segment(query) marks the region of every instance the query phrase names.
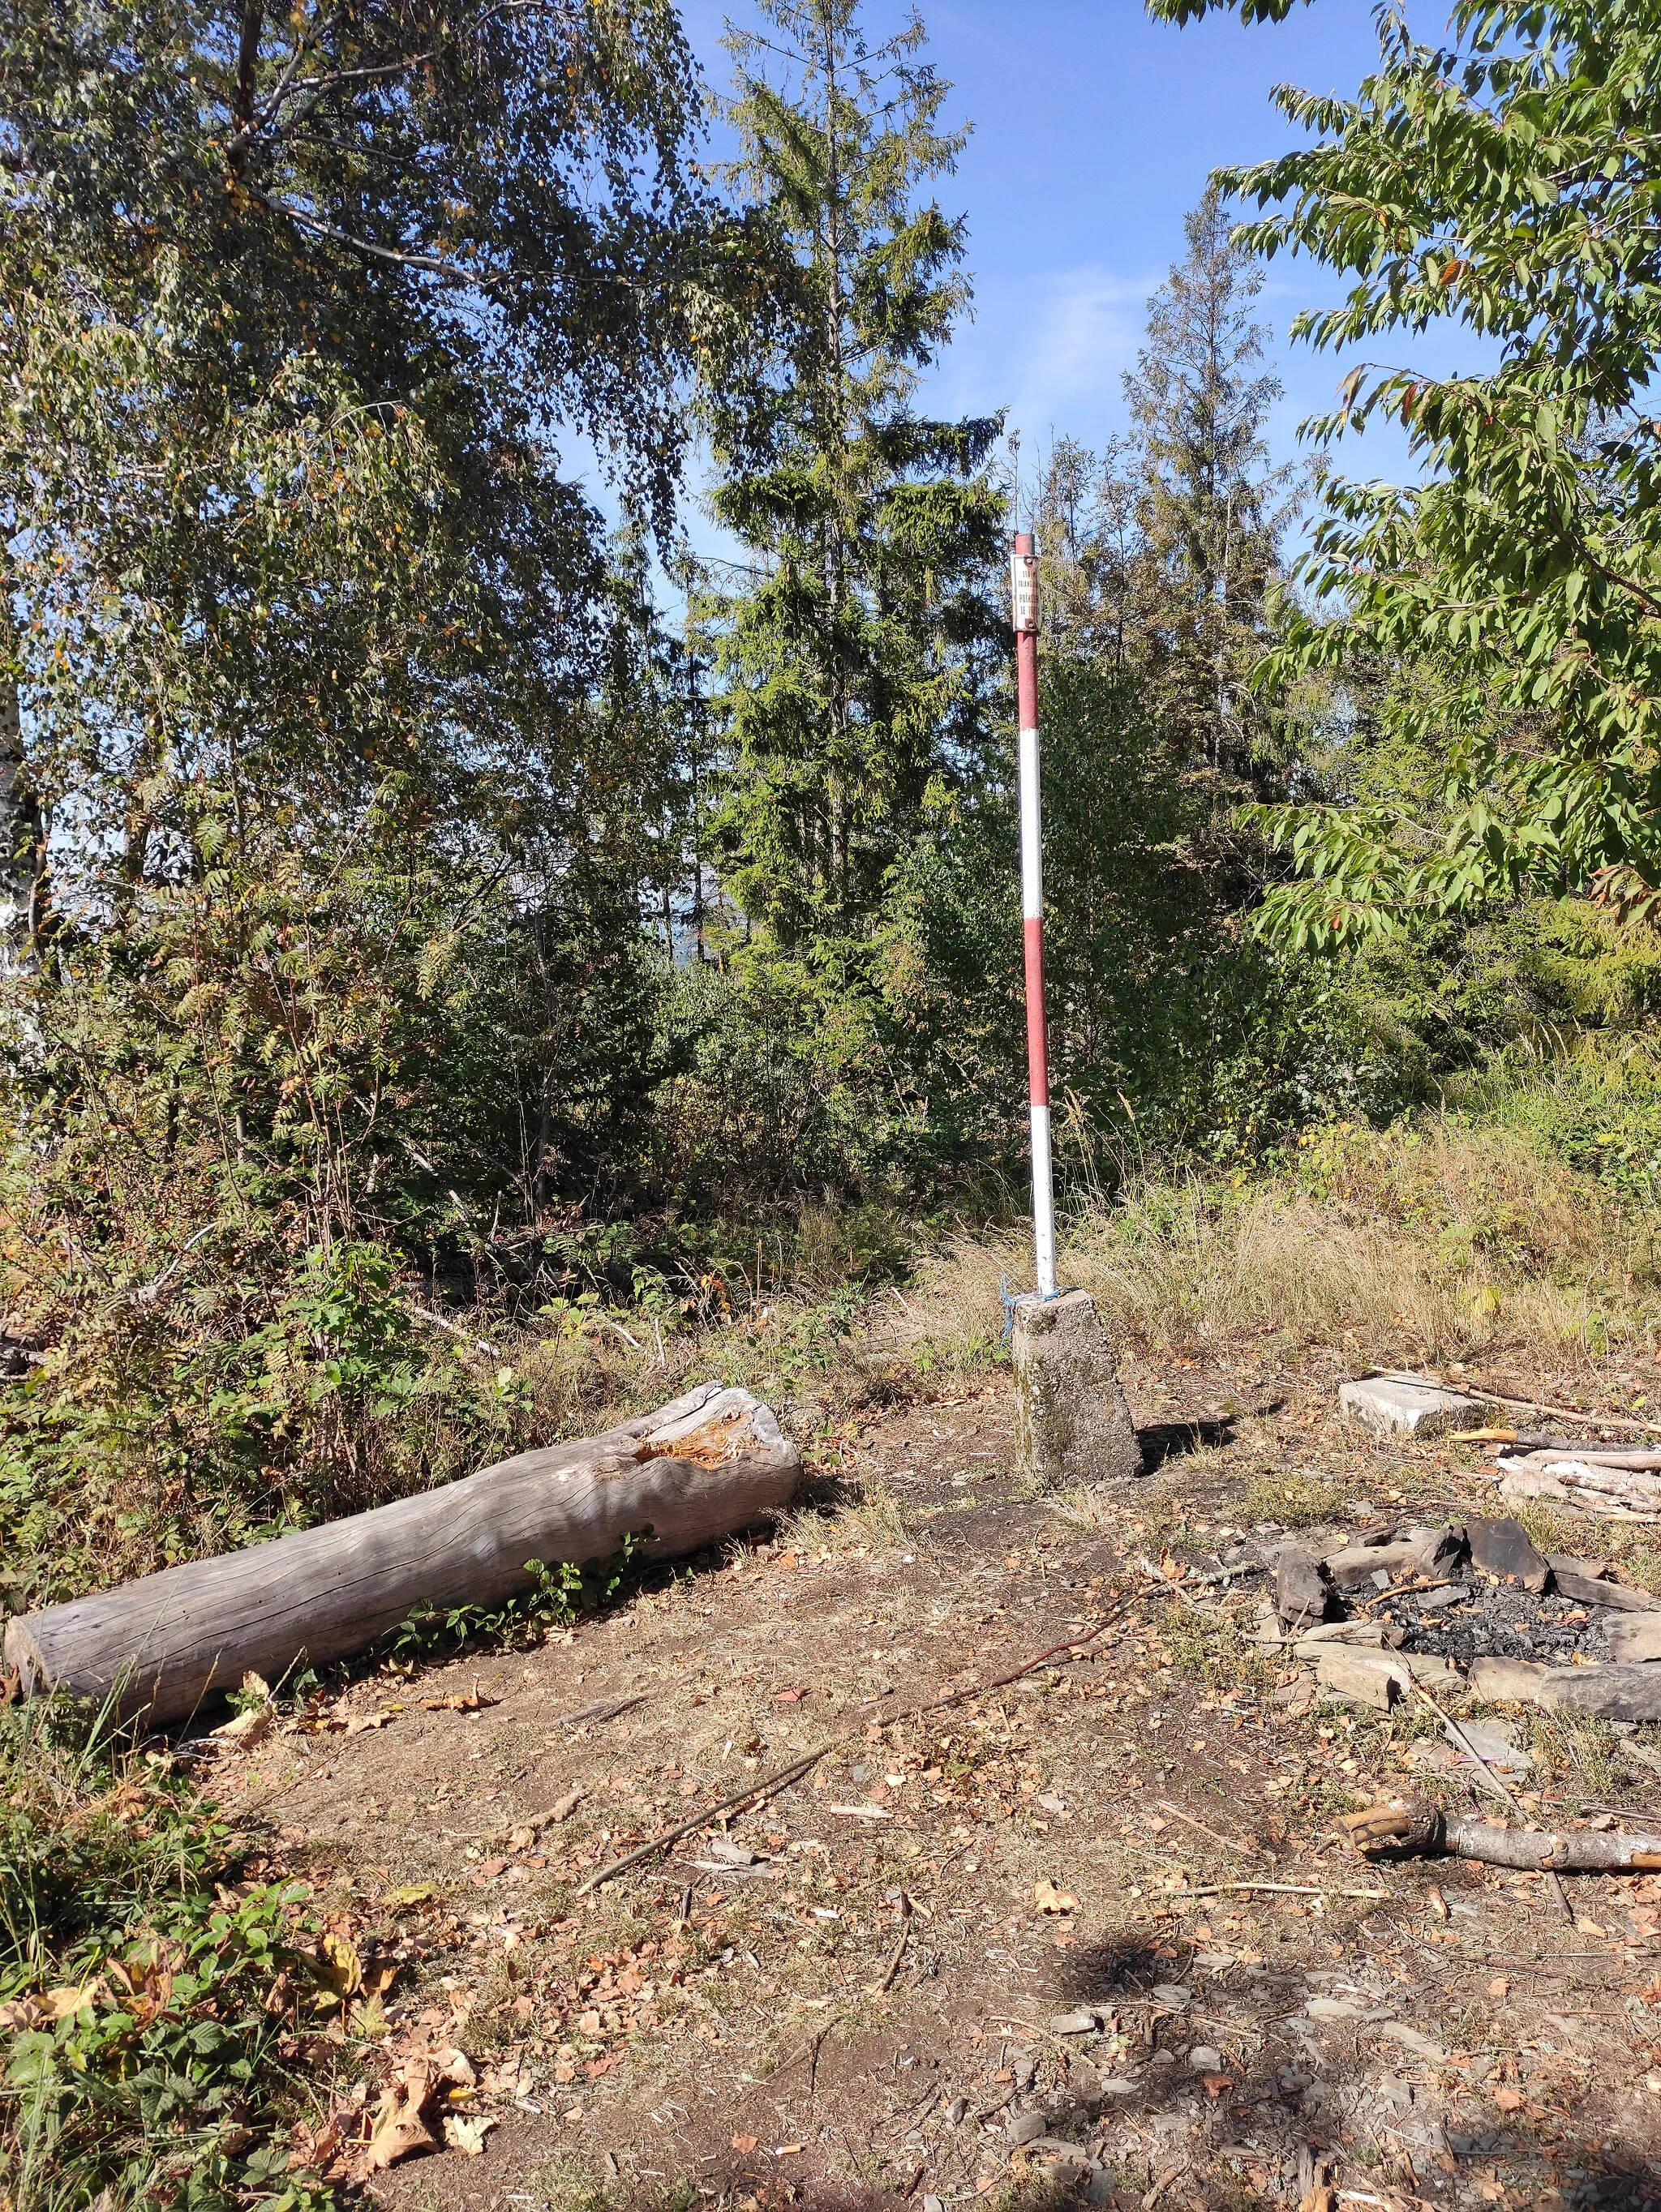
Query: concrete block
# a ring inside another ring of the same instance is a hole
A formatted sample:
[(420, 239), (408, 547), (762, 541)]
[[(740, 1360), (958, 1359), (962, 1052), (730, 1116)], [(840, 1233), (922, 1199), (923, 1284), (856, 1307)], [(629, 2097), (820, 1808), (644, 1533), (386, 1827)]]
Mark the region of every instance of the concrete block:
[(1074, 1289), (1046, 1302), (1031, 1294), (1015, 1302), (1012, 1351), (1016, 1383), (1017, 1441), (1021, 1463), (1036, 1485), (1048, 1489), (1126, 1480), (1142, 1473), (1142, 1457), (1111, 1348), (1088, 1292)]
[(1487, 1401), (1445, 1388), (1425, 1376), (1383, 1371), (1341, 1384), (1338, 1395), (1341, 1418), (1381, 1437), (1429, 1437), (1451, 1429), (1482, 1426), (1494, 1409)]

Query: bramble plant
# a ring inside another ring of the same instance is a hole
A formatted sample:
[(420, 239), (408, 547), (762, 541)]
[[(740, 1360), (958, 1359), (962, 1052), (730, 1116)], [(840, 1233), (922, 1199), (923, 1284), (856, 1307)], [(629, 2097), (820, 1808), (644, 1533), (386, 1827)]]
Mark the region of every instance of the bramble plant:
[(8, 2030), (0, 2087), (0, 2191), (22, 2211), (73, 2204), (191, 2209), (189, 2212), (326, 2212), (335, 2196), (313, 2176), (290, 2168), (284, 2144), (299, 1998), (307, 1984), (301, 1948), (318, 1936), (304, 1885), (245, 1880), (234, 1834), (163, 1756), (149, 1759), (118, 1744), (103, 1722), (42, 1698), (0, 1711), (0, 2011)]

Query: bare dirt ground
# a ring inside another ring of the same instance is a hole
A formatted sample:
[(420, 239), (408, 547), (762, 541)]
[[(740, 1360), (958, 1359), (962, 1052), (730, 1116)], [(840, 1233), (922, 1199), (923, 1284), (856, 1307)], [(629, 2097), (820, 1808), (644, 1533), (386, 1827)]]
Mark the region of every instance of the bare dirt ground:
[[(1275, 1372), (1269, 1355), (1127, 1376), (1155, 1469), (1127, 1496), (1033, 1499), (1015, 1481), (1008, 1385), (1001, 1374), (855, 1419), (809, 1451), (818, 1511), (536, 1648), (363, 1674), (326, 1717), (332, 1732), (279, 1734), (226, 1758), (212, 1787), (270, 1845), (253, 1869), (305, 1877), (366, 1966), (368, 1987), (319, 2032), (336, 2068), (336, 2126), (350, 2132), (411, 2049), (459, 2047), (478, 2078), (457, 2111), (494, 2118), (480, 2151), (411, 2157), (365, 2185), (395, 2208), (839, 2208), (1090, 2203), (1129, 2208), (1661, 2205), (1661, 1886), (1652, 1877), (1574, 1877), (1570, 1927), (1537, 1878), (1453, 1863), (1368, 1863), (1345, 1842), (1337, 1816), (1384, 1790), (1421, 1786), (1417, 1762), (1441, 1737), (1434, 1715), (1317, 1704), (1290, 1717), (1280, 1659), (1250, 1640), (1265, 1580), (1201, 1581), (1276, 1527), (1275, 1501), (1332, 1496), (1332, 1522), (1488, 1503), (1471, 1447), (1377, 1445), (1335, 1425), (1332, 1374)], [(1536, 1732), (1530, 1810), (1546, 1821), (1648, 1808), (1661, 1794), (1646, 1737)], [(640, 1842), (829, 1741), (834, 1747), (794, 1785), (581, 1898), (578, 1884)], [(1053, 1662), (997, 1689), (973, 1691), (1058, 1645)]]

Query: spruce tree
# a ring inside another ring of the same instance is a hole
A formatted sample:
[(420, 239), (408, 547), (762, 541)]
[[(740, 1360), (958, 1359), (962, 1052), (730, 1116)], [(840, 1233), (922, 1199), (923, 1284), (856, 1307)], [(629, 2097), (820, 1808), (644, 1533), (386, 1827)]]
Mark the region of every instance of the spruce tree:
[(1269, 738), (1244, 686), (1245, 672), (1263, 646), (1265, 598), (1278, 570), (1278, 539), (1288, 514), (1286, 470), (1271, 470), (1263, 431), (1268, 411), (1282, 391), (1277, 378), (1261, 367), (1269, 329), (1251, 313), (1263, 276), (1253, 257), (1232, 240), (1231, 212), (1213, 186), (1185, 221), (1188, 252), (1150, 302), (1147, 342), (1124, 385), (1133, 425), (1132, 455), (1144, 587), (1135, 595), (1144, 614), (1143, 675), (1157, 718), (1187, 765), (1238, 782), (1261, 763)]
[(867, 941), (886, 875), (917, 835), (931, 790), (966, 773), (980, 749), (983, 694), (1005, 641), (986, 583), (999, 555), (1003, 501), (984, 471), (998, 420), (937, 421), (913, 410), (917, 382), (968, 301), (961, 228), (923, 189), (952, 167), (965, 134), (938, 127), (947, 87), (920, 57), (925, 30), (915, 13), (891, 38), (869, 42), (857, 0), (762, 0), (765, 30), (732, 33), (737, 88), (726, 112), (741, 148), (732, 177), (773, 235), (789, 305), (765, 342), (705, 389), (704, 414), (721, 480), (712, 506), (749, 555), (737, 587), (704, 605), (717, 644), (731, 769), (715, 829), (728, 885), (764, 951), (814, 954)]

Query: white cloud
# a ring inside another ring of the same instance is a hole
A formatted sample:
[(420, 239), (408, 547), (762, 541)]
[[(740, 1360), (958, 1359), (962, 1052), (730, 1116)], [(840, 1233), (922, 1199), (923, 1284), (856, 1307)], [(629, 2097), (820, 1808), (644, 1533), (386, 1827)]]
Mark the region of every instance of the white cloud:
[(1124, 277), (1097, 261), (1037, 271), (1022, 279), (978, 286), (975, 319), (961, 326), (931, 384), (926, 404), (952, 413), (1008, 409), (1011, 427), (1019, 429), (1028, 451), (1060, 434), (1100, 444), (1122, 421), (1121, 374), (1134, 362), (1145, 322), (1147, 301), (1159, 280)]

